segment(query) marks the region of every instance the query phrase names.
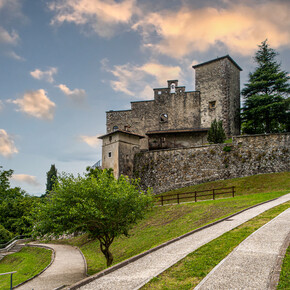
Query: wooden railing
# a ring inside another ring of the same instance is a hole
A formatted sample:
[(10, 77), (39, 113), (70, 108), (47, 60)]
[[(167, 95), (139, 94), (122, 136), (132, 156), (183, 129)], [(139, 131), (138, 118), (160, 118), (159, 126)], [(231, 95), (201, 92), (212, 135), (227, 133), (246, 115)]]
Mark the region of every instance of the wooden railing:
[(175, 203), (179, 204), (181, 200), (185, 200), (189, 201), (191, 198), (191, 200), (196, 202), (199, 200), (204, 200), (208, 198), (206, 197), (211, 197), (214, 201), (216, 197), (216, 196), (230, 194), (230, 196), (234, 197), (235, 193), (235, 188), (233, 185), (232, 187), (222, 188), (218, 188), (207, 190), (190, 192), (161, 195), (156, 196), (156, 204), (159, 205), (170, 204)]

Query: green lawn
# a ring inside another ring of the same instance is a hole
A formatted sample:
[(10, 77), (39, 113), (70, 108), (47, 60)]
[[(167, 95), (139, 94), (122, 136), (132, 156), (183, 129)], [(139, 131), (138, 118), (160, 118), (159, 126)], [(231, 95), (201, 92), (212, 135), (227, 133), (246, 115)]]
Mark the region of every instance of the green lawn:
[[(262, 226), (271, 220), (286, 209), (290, 207), (290, 201), (269, 210), (256, 217), (236, 228), (224, 234), (218, 238), (201, 247), (168, 269), (158, 276), (154, 278), (141, 289), (192, 289), (223, 259), (248, 236)], [(288, 282), (283, 282), (281, 289), (289, 289), (289, 275), (288, 277)], [(285, 278), (289, 273), (289, 266), (285, 271)]]
[[(290, 172), (286, 173), (267, 174), (221, 181), (211, 182), (193, 187), (181, 189), (180, 191), (209, 189), (217, 187), (221, 187), (236, 186), (237, 192), (237, 196), (234, 198), (221, 199), (213, 201), (207, 201), (160, 207), (156, 207), (148, 214), (146, 218), (133, 227), (128, 238), (124, 237), (120, 237), (115, 240), (111, 247), (114, 258), (113, 265), (120, 262), (190, 231), (248, 207), (280, 196), (290, 192)], [(99, 241), (90, 241), (86, 234), (69, 240), (57, 241), (57, 243), (65, 243), (79, 246), (86, 258), (88, 266), (88, 273), (93, 274), (106, 268), (105, 259), (99, 248)]]
[[(13, 286), (15, 286), (22, 282), (23, 282), (37, 274), (47, 267), (51, 261), (52, 251), (47, 249), (34, 247), (23, 247), (20, 252), (6, 256), (0, 262), (0, 273), (4, 273), (8, 272), (17, 271), (17, 273), (13, 274)], [(10, 289), (10, 275), (0, 276), (0, 289)]]
[(285, 256), (283, 262), (280, 277), (279, 283), (277, 289), (285, 290), (286, 289), (290, 289), (290, 247), (289, 245)]

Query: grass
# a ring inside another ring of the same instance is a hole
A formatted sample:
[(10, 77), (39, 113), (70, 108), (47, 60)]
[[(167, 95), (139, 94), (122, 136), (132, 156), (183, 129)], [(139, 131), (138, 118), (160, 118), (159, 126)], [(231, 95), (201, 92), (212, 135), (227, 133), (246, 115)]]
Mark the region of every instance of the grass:
[[(4, 273), (8, 272), (17, 271), (17, 273), (13, 274), (13, 285), (15, 286), (23, 282), (32, 277), (40, 272), (46, 267), (48, 266), (51, 260), (52, 251), (47, 249), (34, 247), (23, 247), (20, 252), (6, 256), (0, 262), (0, 273)], [(0, 289), (10, 289), (10, 275), (4, 275), (0, 277)]]
[(290, 248), (289, 245), (286, 254), (284, 258), (280, 275), (280, 278), (277, 289), (290, 289), (290, 252)]
[[(180, 191), (192, 190), (198, 188), (197, 190), (209, 189), (219, 187), (236, 186), (237, 194), (235, 198), (222, 199), (206, 201), (194, 203), (187, 203), (176, 205), (172, 205), (161, 207), (155, 207), (151, 212), (147, 214), (147, 217), (132, 228), (129, 238), (123, 237), (116, 238), (111, 247), (114, 258), (113, 264), (118, 263), (183, 234), (248, 207), (280, 196), (290, 192), (290, 172), (286, 173), (267, 174), (221, 181), (211, 182), (188, 188), (180, 189)], [(85, 257), (88, 265), (88, 274), (93, 274), (106, 268), (106, 264), (105, 259), (99, 248), (99, 242), (89, 240), (87, 235), (74, 238), (55, 242), (74, 245), (79, 246)]]
[[(256, 217), (236, 228), (226, 233), (195, 251), (168, 269), (158, 276), (154, 278), (141, 289), (191, 289), (199, 284), (204, 277), (222, 260), (247, 237), (259, 228), (271, 220), (290, 206), (290, 201), (269, 210)], [(282, 282), (282, 289), (289, 289), (289, 276), (288, 277), (288, 282)], [(288, 259), (288, 270), (285, 269), (286, 276), (289, 275), (289, 258)]]

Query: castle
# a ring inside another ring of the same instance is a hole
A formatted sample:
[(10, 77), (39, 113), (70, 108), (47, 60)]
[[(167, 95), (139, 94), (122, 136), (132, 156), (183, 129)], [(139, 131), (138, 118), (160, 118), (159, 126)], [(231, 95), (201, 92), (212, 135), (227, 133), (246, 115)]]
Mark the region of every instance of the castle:
[(178, 80), (168, 80), (166, 88), (154, 88), (154, 99), (147, 101), (137, 101), (131, 102), (131, 110), (110, 111), (106, 112), (107, 126), (107, 133), (99, 138), (103, 140), (102, 153), (102, 168), (113, 168), (115, 177), (118, 178), (121, 174), (131, 176), (133, 175), (134, 156), (139, 152), (175, 148), (188, 148), (207, 143), (207, 133), (213, 120), (222, 120), (223, 127), (228, 137), (239, 134), (240, 130), (239, 114), (240, 110), (240, 74), (241, 68), (230, 56), (226, 55), (194, 66), (195, 72), (196, 91), (186, 91), (184, 86), (179, 86)]

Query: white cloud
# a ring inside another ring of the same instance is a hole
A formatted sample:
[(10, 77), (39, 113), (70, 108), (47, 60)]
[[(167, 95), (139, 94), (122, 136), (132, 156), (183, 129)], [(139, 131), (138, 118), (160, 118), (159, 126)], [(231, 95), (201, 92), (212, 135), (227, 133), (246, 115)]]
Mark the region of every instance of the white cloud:
[(155, 12), (147, 14), (137, 23), (132, 26), (132, 28), (141, 32), (143, 36), (143, 46), (156, 52), (176, 58), (182, 58), (192, 52), (197, 51), (203, 52), (214, 46), (217, 47), (221, 44), (226, 46), (232, 53), (238, 53), (244, 55), (251, 55), (257, 48), (257, 44), (268, 38), (270, 43), (273, 48), (277, 48), (281, 46), (290, 46), (290, 20), (289, 16), (290, 12), (290, 7), (289, 3), (279, 1), (265, 2), (247, 5), (245, 3), (239, 4), (228, 1), (225, 8), (204, 7), (197, 9), (190, 8), (183, 5), (181, 9), (177, 11), (165, 10), (157, 13)]
[(33, 186), (39, 186), (40, 184), (37, 180), (35, 176), (28, 175), (26, 174), (13, 174), (11, 178), (12, 180), (25, 183)]
[(84, 142), (91, 147), (95, 148), (99, 146), (100, 145), (102, 141), (99, 139), (97, 138), (101, 135), (87, 136), (83, 135), (78, 137)]
[(150, 62), (143, 64), (145, 65), (137, 66), (128, 63), (124, 65), (115, 66), (112, 68), (109, 67), (107, 61), (102, 60), (103, 69), (111, 73), (115, 76), (117, 80), (110, 81), (111, 87), (115, 90), (123, 93), (129, 96), (134, 96), (138, 98), (145, 99), (153, 99), (153, 93), (152, 89), (156, 86), (163, 86), (167, 85), (166, 81), (172, 79), (181, 79), (181, 70), (179, 66), (168, 66), (160, 64), (157, 62)]
[(56, 107), (55, 103), (50, 100), (47, 96), (45, 90), (41, 89), (37, 90), (28, 92), (24, 94), (23, 98), (14, 100), (10, 100), (8, 101), (15, 104), (19, 106), (19, 111), (23, 112), (29, 115), (37, 118), (44, 119), (52, 120), (54, 116), (55, 107)]
[(19, 40), (19, 36), (15, 30), (13, 30), (10, 32), (7, 31), (7, 30), (0, 26), (0, 43), (9, 44), (13, 45), (17, 44), (18, 40)]
[(18, 151), (16, 147), (15, 146), (13, 137), (7, 133), (4, 129), (0, 129), (0, 154), (3, 156), (7, 158), (12, 156), (14, 154), (18, 153)]
[(7, 53), (8, 56), (16, 60), (21, 61), (25, 61), (25, 58), (22, 57), (17, 54), (13, 51), (11, 51)]
[(30, 72), (30, 75), (34, 78), (40, 80), (44, 80), (48, 82), (53, 83), (54, 81), (53, 76), (57, 73), (57, 69), (58, 68), (52, 67), (45, 71), (42, 71), (38, 69), (33, 70), (35, 71)]
[(129, 24), (135, 8), (136, 0), (125, 0), (121, 1), (109, 0), (54, 0), (49, 6), (50, 10), (54, 11), (55, 15), (51, 22), (52, 25), (67, 22), (82, 26), (87, 25), (95, 32), (101, 36), (106, 37), (112, 36), (120, 24)]
[(63, 93), (74, 101), (79, 103), (84, 101), (86, 94), (85, 90), (81, 89), (77, 89), (71, 90), (65, 85), (63, 84), (61, 84), (57, 86)]

